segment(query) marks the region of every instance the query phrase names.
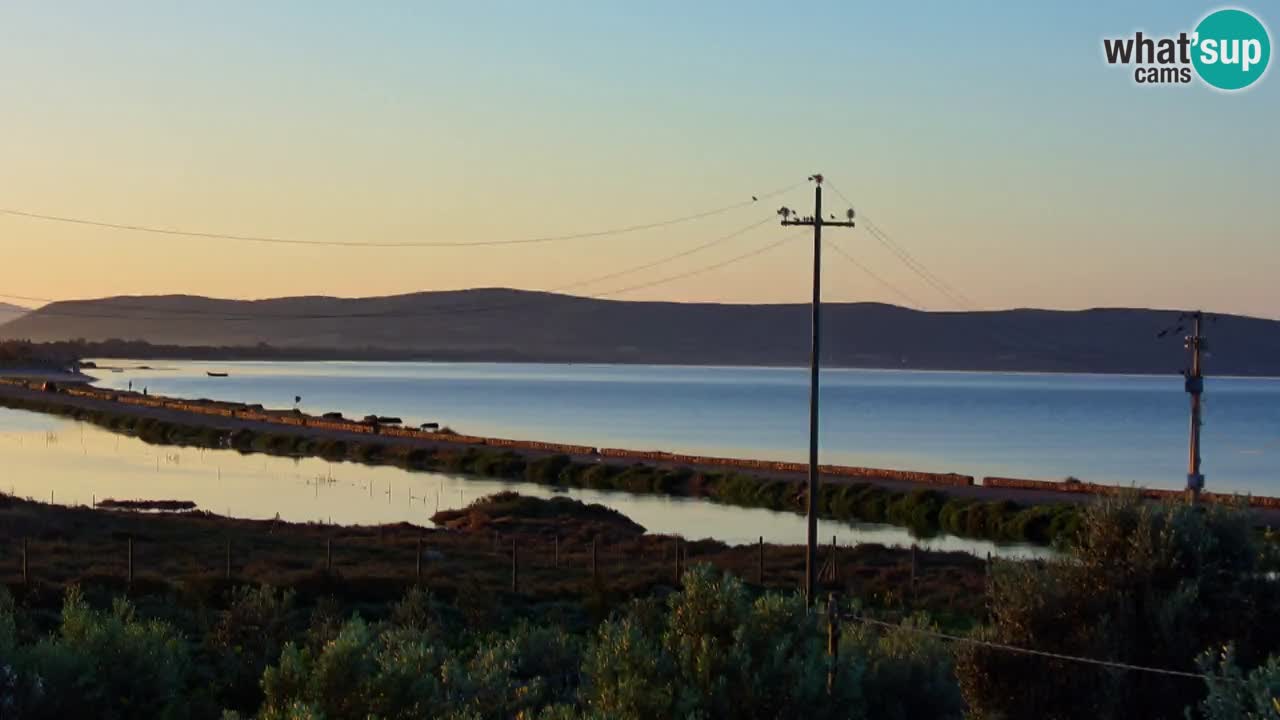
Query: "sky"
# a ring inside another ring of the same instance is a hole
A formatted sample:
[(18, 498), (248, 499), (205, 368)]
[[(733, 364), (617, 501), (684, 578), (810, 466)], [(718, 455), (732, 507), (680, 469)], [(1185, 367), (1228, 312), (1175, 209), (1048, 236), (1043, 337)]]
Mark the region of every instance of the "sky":
[[(825, 299), (912, 302), (928, 309), (1132, 306), (1190, 308), (1280, 318), (1280, 142), (1280, 79), (1274, 70), (1247, 92), (1227, 94), (1199, 86), (1138, 87), (1130, 71), (1103, 62), (1102, 38), (1189, 31), (1216, 3), (827, 2), (466, 2), (43, 2), (15, 0), (0, 7), (0, 209), (217, 233), (347, 242), (473, 242), (588, 232), (697, 214), (787, 187), (790, 191), (710, 217), (646, 231), (537, 244), (463, 248), (360, 248), (271, 245), (129, 232), (0, 215), (0, 292), (2, 300), (172, 293), (248, 298), (300, 295), (360, 296), (472, 287), (555, 288), (676, 254), (773, 216), (780, 205), (809, 211), (813, 198), (807, 176), (818, 172), (958, 297), (938, 292), (863, 227), (823, 233), (885, 282), (829, 251), (824, 262)], [(723, 302), (798, 302), (808, 299), (812, 242), (770, 221), (731, 240), (651, 269), (572, 290), (599, 295), (646, 284), (610, 298)], [(778, 247), (717, 269), (657, 284), (785, 239)], [(1280, 7), (1261, 3), (1251, 8), (1277, 33)], [(824, 206), (842, 214), (846, 203), (828, 186)]]

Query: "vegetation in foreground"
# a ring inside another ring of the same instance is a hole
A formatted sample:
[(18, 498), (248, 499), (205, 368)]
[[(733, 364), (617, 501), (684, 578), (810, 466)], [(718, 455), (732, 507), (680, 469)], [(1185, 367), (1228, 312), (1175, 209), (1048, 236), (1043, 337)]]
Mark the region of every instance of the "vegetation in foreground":
[[(698, 471), (687, 468), (662, 468), (641, 463), (629, 465), (604, 462), (576, 462), (566, 455), (532, 457), (510, 450), (471, 447), (463, 450), (437, 450), (375, 440), (351, 441), (320, 439), (289, 431), (257, 432), (246, 429), (230, 432), (213, 427), (181, 424), (131, 414), (86, 410), (52, 402), (5, 399), (3, 403), (13, 407), (63, 415), (137, 437), (148, 443), (234, 449), (244, 453), (261, 452), (287, 456), (316, 456), (338, 461), (394, 465), (413, 471), (449, 471), (563, 487), (574, 487), (687, 497), (703, 497), (723, 504), (803, 513), (806, 493), (804, 480), (770, 478), (732, 471)], [(1049, 545), (1074, 533), (1079, 521), (1079, 505), (1064, 503), (1027, 506), (1008, 501), (986, 501), (949, 496), (945, 491), (927, 488), (901, 492), (868, 482), (825, 483), (818, 506), (824, 518), (852, 522), (888, 523), (905, 527), (922, 538), (944, 533), (970, 538)]]
[[(948, 632), (1004, 645), (1198, 675), (1157, 674), (1024, 654), (938, 637), (929, 615), (853, 604), (841, 620), (837, 655), (828, 656), (825, 607), (809, 613), (794, 591), (759, 588), (709, 564), (695, 564), (678, 587), (657, 587), (631, 594), (598, 616), (566, 602), (526, 603), (508, 594), (481, 613), (479, 597), (409, 586), (395, 601), (358, 604), (327, 593), (307, 601), (304, 589), (232, 585), (200, 600), (176, 590), (112, 600), (72, 585), (55, 612), (45, 610), (28, 595), (0, 594), (0, 718), (58, 717), (479, 718), (851, 717), (856, 718), (1274, 718), (1280, 696), (1280, 629), (1272, 621), (1279, 596), (1274, 549), (1257, 542), (1236, 511), (1153, 504), (1125, 498), (1104, 500), (1086, 509), (1081, 528), (1058, 561), (997, 563), (974, 628)], [(488, 501), (508, 513), (526, 506), (524, 500), (508, 495)], [(548, 506), (533, 503), (528, 513), (544, 518)]]

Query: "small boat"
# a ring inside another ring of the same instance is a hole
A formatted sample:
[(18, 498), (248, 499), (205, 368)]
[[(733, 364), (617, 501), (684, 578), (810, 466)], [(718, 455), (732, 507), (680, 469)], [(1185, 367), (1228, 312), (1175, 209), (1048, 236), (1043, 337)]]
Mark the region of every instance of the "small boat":
[(227, 377), (229, 373), (223, 372), (207, 371), (207, 375), (210, 377)]

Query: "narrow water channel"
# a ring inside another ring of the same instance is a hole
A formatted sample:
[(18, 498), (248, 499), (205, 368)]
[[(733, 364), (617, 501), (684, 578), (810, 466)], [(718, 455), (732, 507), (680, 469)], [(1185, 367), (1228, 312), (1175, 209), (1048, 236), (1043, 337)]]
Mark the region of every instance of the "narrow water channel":
[[(560, 494), (616, 509), (655, 533), (678, 534), (691, 539), (713, 538), (732, 544), (755, 543), (760, 536), (768, 543), (800, 544), (805, 537), (804, 518), (796, 514), (721, 505), (704, 500), (579, 489), (555, 489), (535, 484), (331, 461), (318, 458), (289, 458), (232, 451), (153, 445), (85, 423), (41, 414), (0, 408), (0, 448), (7, 462), (0, 474), (0, 489), (20, 496), (67, 505), (87, 505), (102, 499), (190, 500), (203, 510), (245, 518), (281, 518), (288, 521), (369, 524), (404, 522), (430, 526), (430, 517), (439, 509), (458, 508), (482, 496), (508, 489), (540, 498)], [(904, 529), (888, 525), (821, 521), (820, 535), (826, 543), (834, 534), (840, 544), (869, 543), (904, 546), (914, 542), (928, 548), (1005, 556), (1048, 556), (1048, 550), (1028, 545), (1003, 545), (948, 536), (916, 540)]]

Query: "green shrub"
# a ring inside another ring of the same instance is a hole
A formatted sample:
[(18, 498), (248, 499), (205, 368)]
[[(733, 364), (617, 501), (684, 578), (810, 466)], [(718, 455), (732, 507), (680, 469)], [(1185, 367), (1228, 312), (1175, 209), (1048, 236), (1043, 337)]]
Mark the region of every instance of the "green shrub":
[[(133, 605), (118, 599), (109, 613), (90, 610), (77, 589), (68, 591), (63, 608), (59, 633), (22, 648), (8, 648), (6, 682), (12, 693), (4, 698), (10, 716), (26, 718), (70, 718), (89, 717), (113, 719), (185, 717), (192, 709), (188, 694), (192, 670), (187, 644), (169, 624), (135, 619)], [(9, 624), (0, 620), (0, 643), (12, 643), (12, 638), (4, 638)]]
[[(989, 601), (992, 620), (981, 636), (997, 642), (1067, 654), (1186, 671), (1195, 671), (1195, 659), (1206, 648), (1233, 642), (1246, 662), (1256, 663), (1280, 646), (1280, 631), (1272, 617), (1280, 598), (1280, 588), (1262, 572), (1264, 556), (1252, 535), (1247, 513), (1223, 509), (1146, 502), (1136, 495), (1102, 500), (1079, 511), (1080, 532), (1062, 541), (1066, 556), (1041, 563), (996, 563), (990, 584)], [(1094, 666), (1018, 655), (970, 645), (959, 653), (957, 673), (971, 712), (983, 717), (1176, 717), (1203, 698), (1203, 688), (1182, 678), (1117, 673)]]
[(581, 473), (581, 484), (585, 487), (595, 489), (613, 489), (613, 477), (619, 472), (616, 467), (605, 463), (599, 463), (591, 466)]
[(910, 720), (916, 718), (959, 718), (963, 716), (964, 704), (954, 676), (954, 659), (950, 648), (941, 640), (916, 632), (935, 629), (924, 616), (915, 616), (902, 621), (898, 627), (884, 631), (858, 623), (847, 623), (843, 629), (840, 653), (865, 658), (862, 686), (862, 695), (866, 708), (866, 717), (887, 720)]
[(542, 484), (553, 484), (559, 481), (561, 473), (571, 462), (569, 456), (562, 454), (558, 454), (534, 459), (527, 464), (525, 470), (525, 479), (531, 482)]
[(1262, 665), (1246, 673), (1237, 665), (1234, 648), (1229, 644), (1218, 652), (1206, 651), (1197, 662), (1200, 671), (1211, 677), (1208, 681), (1208, 696), (1198, 705), (1204, 720), (1231, 720), (1242, 719), (1257, 720), (1280, 717), (1280, 657), (1272, 656)]
[(294, 593), (263, 586), (259, 588), (239, 587), (233, 589), (227, 608), (220, 613), (207, 642), (215, 655), (219, 678), (223, 688), (220, 699), (224, 707), (251, 713), (258, 708), (262, 700), (260, 681), (266, 668), (277, 661), (282, 648), (294, 630)]
[(707, 717), (773, 718), (778, 717), (845, 717), (859, 712), (860, 666), (857, 660), (843, 660), (839, 668), (835, 696), (826, 695), (826, 661), (821, 631), (815, 616), (807, 612), (800, 597), (771, 594), (751, 601), (740, 581), (700, 565), (686, 574), (684, 590), (671, 596), (663, 609), (651, 603), (638, 603), (602, 625), (584, 660), (582, 700), (585, 709), (596, 716), (614, 718)]

